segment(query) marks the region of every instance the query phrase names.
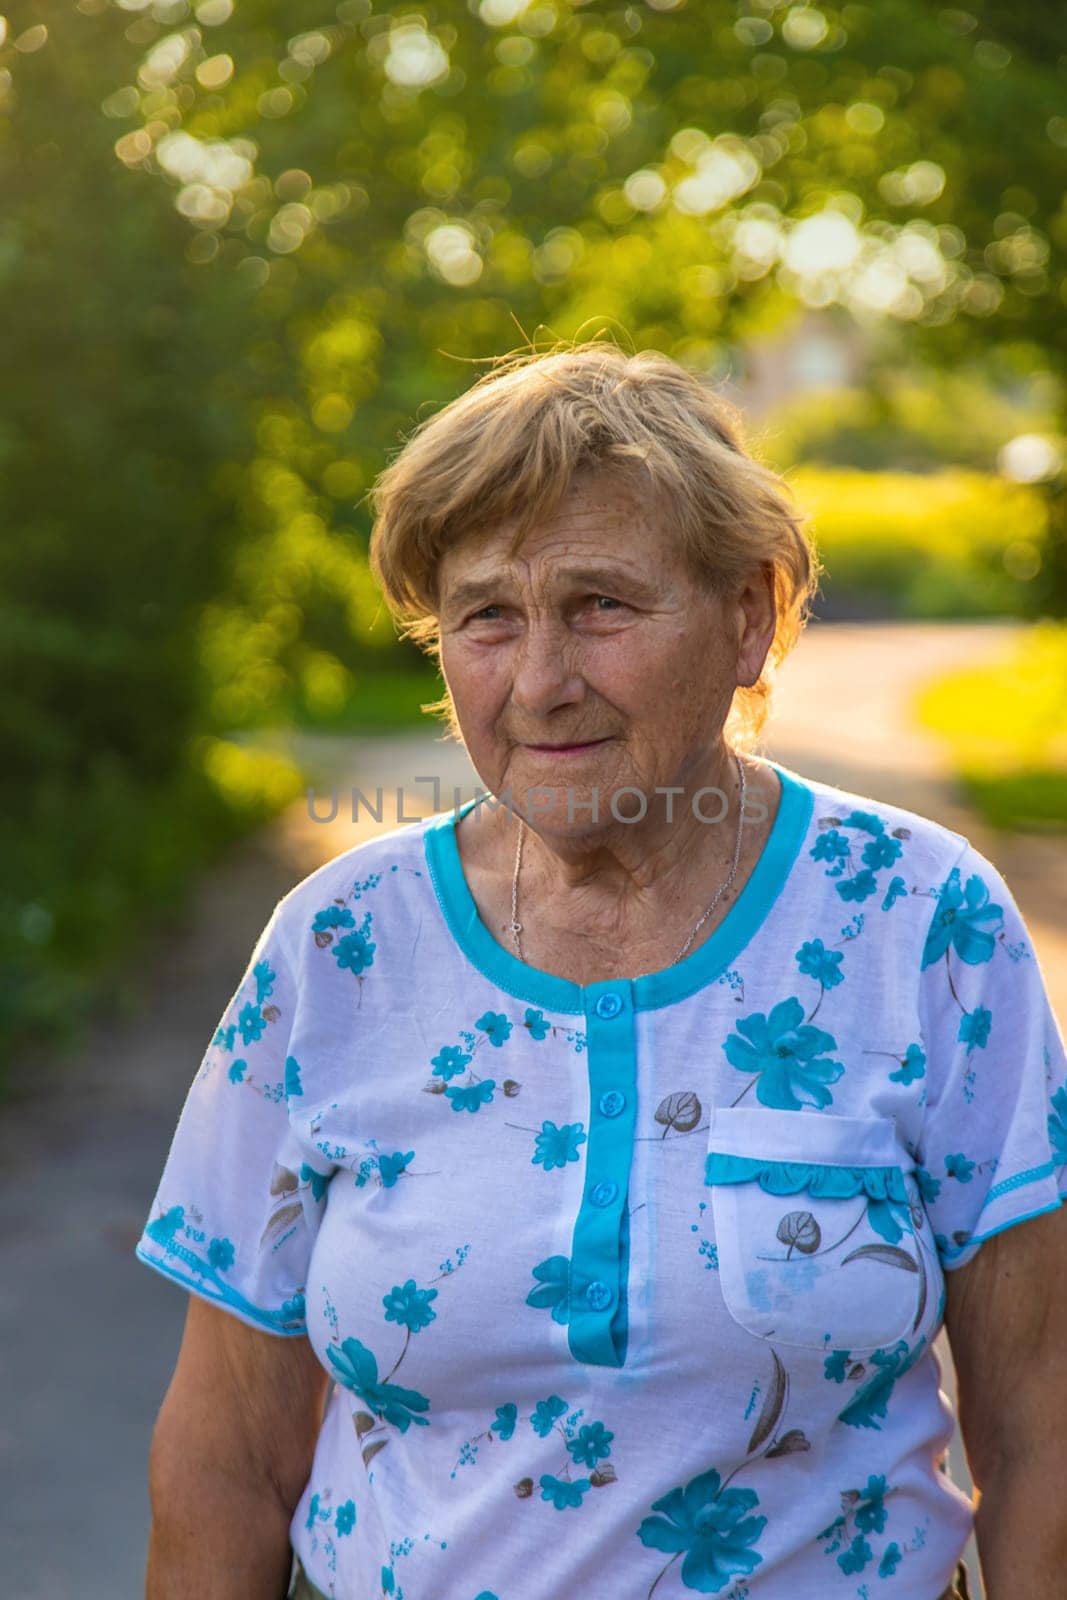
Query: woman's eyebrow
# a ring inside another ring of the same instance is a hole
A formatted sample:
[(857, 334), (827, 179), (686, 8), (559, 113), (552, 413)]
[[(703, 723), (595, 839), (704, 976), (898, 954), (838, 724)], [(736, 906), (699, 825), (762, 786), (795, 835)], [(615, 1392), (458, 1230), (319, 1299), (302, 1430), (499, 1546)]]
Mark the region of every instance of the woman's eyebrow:
[(443, 604), (459, 609), (478, 607), (498, 598), (502, 590), (508, 588), (508, 580), (502, 577), (464, 580), (451, 587), (447, 588), (442, 597)]
[[(620, 590), (642, 597), (651, 597), (653, 587), (634, 574), (617, 568), (595, 567), (572, 567), (564, 565), (555, 569), (554, 579), (574, 587), (583, 587), (600, 592), (610, 593)], [(497, 600), (512, 588), (512, 581), (508, 575), (460, 581), (443, 596), (444, 603), (458, 609), (475, 608)]]

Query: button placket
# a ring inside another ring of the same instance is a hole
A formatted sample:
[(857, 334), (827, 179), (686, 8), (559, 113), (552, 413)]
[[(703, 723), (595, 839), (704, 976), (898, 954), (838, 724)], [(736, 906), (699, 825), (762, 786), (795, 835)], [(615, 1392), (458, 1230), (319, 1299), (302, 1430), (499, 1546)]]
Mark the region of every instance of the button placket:
[(586, 993), (586, 1038), (590, 1096), (589, 1136), (586, 1151), (586, 1180), (573, 1234), (568, 1339), (573, 1356), (583, 1362), (610, 1366), (623, 1365), (626, 1344), (627, 1192), (632, 1154), (636, 1103), (635, 1022), (631, 984), (618, 982)]

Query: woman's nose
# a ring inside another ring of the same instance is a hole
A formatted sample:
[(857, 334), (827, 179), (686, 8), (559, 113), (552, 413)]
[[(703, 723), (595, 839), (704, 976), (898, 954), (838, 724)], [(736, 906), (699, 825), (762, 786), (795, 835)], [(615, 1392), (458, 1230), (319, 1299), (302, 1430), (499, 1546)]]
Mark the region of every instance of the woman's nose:
[(573, 641), (565, 625), (549, 622), (529, 622), (516, 652), (511, 694), (513, 703), (531, 716), (546, 716), (559, 706), (578, 703), (584, 694), (584, 682)]

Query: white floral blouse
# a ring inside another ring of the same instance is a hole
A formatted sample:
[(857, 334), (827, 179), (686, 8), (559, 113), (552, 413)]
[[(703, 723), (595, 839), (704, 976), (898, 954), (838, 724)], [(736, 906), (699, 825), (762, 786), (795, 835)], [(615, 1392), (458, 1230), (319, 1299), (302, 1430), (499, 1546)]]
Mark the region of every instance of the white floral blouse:
[(305, 878), (276, 906), (194, 1079), (138, 1252), (143, 1261), (270, 1335), (308, 1338), (334, 1384), (309, 1480), (292, 1522), (291, 1541), (314, 1585), (339, 1600), (560, 1600), (681, 1600), (691, 1592), (739, 1600), (934, 1600), (949, 1582), (972, 1525), (971, 1506), (944, 1469), (952, 1421), (932, 1346), (944, 1313), (944, 1273), (969, 1261), (986, 1238), (1059, 1205), (1067, 1168), (1067, 1059), (1027, 930), (1002, 876), (966, 839), (914, 813), (832, 788), (773, 763), (783, 785), (779, 809), (758, 864), (718, 928), (680, 964), (640, 977), (579, 986), (521, 963), (486, 930), (464, 879), (451, 811), (355, 847)]

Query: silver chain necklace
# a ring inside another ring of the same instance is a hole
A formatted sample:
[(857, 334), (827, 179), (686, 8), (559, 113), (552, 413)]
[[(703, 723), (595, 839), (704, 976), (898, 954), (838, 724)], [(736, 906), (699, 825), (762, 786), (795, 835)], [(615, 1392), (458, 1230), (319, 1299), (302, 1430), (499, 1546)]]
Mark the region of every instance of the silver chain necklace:
[[(673, 959), (673, 965), (680, 961), (736, 876), (741, 850), (743, 819), (746, 791), (746, 779), (743, 764), (735, 752), (740, 785), (738, 820), (732, 865), (728, 874), (704, 912)], [(523, 926), (518, 917), (518, 891), (525, 826), (523, 819), (518, 817), (518, 834), (512, 883), (510, 931), (514, 939), (520, 960), (525, 961), (521, 937)]]

